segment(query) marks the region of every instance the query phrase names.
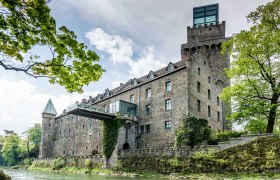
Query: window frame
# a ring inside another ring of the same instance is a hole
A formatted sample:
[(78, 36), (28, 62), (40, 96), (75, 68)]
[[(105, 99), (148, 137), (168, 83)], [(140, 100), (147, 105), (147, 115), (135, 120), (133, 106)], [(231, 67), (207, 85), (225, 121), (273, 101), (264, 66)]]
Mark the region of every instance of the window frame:
[(197, 101), (197, 112), (201, 112), (201, 102), (198, 98)]
[[(134, 95), (133, 93), (131, 96), (130, 94), (130, 103), (134, 103), (135, 102)], [(132, 102), (132, 100), (133, 100), (133, 101)]]
[(147, 98), (151, 98), (152, 96), (152, 92), (151, 88), (147, 88), (149, 89), (146, 89), (146, 96)]
[(211, 117), (211, 106), (208, 105), (208, 117)]
[(165, 88), (166, 92), (171, 92), (172, 88), (172, 86), (171, 81), (167, 81), (165, 84)]
[(151, 132), (151, 125), (150, 124), (146, 124), (144, 130), (145, 128), (145, 133), (147, 134)]
[(165, 102), (165, 111), (171, 111), (172, 109), (172, 100), (170, 99), (166, 99)]
[(201, 91), (201, 84), (198, 80), (197, 82), (197, 92), (200, 93)]
[(145, 113), (146, 111), (146, 116), (150, 116), (152, 113), (152, 106), (153, 105), (149, 104), (147, 106), (146, 104)]
[(165, 121), (164, 126), (165, 130), (171, 130), (172, 126), (172, 124), (170, 120), (169, 121)]

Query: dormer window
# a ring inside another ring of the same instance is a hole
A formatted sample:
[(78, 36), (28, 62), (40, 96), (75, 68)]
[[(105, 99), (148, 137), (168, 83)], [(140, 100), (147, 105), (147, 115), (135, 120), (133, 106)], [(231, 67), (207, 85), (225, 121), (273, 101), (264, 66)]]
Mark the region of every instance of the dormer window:
[(173, 71), (175, 69), (174, 64), (170, 62), (167, 67), (167, 71)]
[(136, 86), (138, 84), (136, 79), (134, 79), (132, 83), (133, 86)]
[(154, 78), (155, 76), (153, 71), (150, 71), (149, 75), (148, 76), (149, 81), (150, 80)]

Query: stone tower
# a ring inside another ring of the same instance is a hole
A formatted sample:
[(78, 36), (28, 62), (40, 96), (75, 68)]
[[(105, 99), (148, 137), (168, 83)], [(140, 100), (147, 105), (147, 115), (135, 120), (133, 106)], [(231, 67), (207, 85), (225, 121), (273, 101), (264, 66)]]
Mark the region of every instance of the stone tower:
[(57, 113), (51, 100), (50, 98), (43, 112), (42, 113), (42, 132), (41, 143), (40, 147), (39, 158), (46, 158), (53, 157), (54, 142), (55, 134), (55, 120)]
[(210, 62), (211, 62), (213, 74), (215, 75), (217, 80), (221, 80), (226, 86), (230, 85), (229, 79), (227, 77), (225, 73), (225, 68), (229, 68), (230, 58), (228, 55), (221, 55), (221, 47), (222, 43), (228, 40), (225, 36), (225, 30), (226, 22), (219, 23), (219, 4), (213, 4), (211, 5), (196, 7), (193, 10), (193, 27), (187, 26), (187, 43), (181, 45), (181, 58), (186, 59), (200, 49), (206, 54)]
[[(216, 82), (221, 82), (225, 87), (230, 85), (230, 81), (226, 74), (225, 69), (230, 67), (230, 56), (226, 54), (221, 54), (221, 46), (223, 42), (224, 42), (230, 39), (225, 36), (226, 22), (222, 20), (222, 23), (219, 23), (219, 4), (211, 4), (213, 5), (202, 6), (193, 8), (193, 27), (187, 26), (187, 43), (181, 45), (181, 60), (187, 59), (192, 55), (195, 54), (198, 50), (203, 52), (209, 61), (211, 66), (211, 70)], [(225, 121), (227, 109), (222, 102), (223, 112), (222, 116)], [(226, 120), (224, 123), (224, 129), (231, 130), (231, 125)]]

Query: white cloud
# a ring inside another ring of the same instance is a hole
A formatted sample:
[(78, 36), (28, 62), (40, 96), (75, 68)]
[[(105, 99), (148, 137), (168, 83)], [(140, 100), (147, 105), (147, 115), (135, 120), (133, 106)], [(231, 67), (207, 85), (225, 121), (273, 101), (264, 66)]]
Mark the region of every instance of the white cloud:
[(83, 98), (88, 98), (88, 95), (96, 96), (98, 92), (91, 93), (87, 92), (83, 94), (60, 94), (56, 95), (44, 94), (36, 91), (36, 87), (32, 84), (24, 80), (10, 81), (4, 78), (0, 78), (0, 108), (0, 134), (3, 134), (3, 129), (14, 130), (18, 133), (22, 133), (24, 131), (28, 128), (33, 126), (34, 123), (41, 123), (41, 114), (49, 98), (51, 98), (53, 102), (58, 114), (62, 112), (64, 108), (74, 103), (78, 100), (79, 101)]
[(96, 28), (91, 31), (86, 33), (86, 37), (89, 39), (91, 44), (95, 46), (98, 50), (106, 53), (110, 56), (110, 60), (114, 63), (125, 63), (131, 68), (129, 72), (131, 77), (139, 77), (144, 75), (148, 73), (151, 69), (156, 70), (165, 66), (166, 64), (161, 62), (164, 60), (160, 60), (155, 57), (154, 48), (153, 46), (149, 46), (145, 48), (142, 53), (141, 51), (141, 56), (137, 58), (134, 58), (133, 53), (133, 41), (130, 39), (125, 39), (119, 36), (115, 35), (110, 35), (105, 32), (100, 28)]
[(121, 82), (122, 84), (122, 81), (121, 81), (114, 81), (112, 84), (112, 88), (115, 88), (119, 86)]
[(86, 32), (86, 36), (90, 41), (90, 43), (94, 45), (98, 50), (103, 51), (111, 55), (111, 60), (115, 63), (129, 63), (133, 54), (132, 48), (133, 44), (131, 40), (129, 39), (124, 39), (120, 37), (115, 35), (111, 36), (103, 31), (102, 29), (98, 28), (97, 28), (93, 30), (87, 33)]

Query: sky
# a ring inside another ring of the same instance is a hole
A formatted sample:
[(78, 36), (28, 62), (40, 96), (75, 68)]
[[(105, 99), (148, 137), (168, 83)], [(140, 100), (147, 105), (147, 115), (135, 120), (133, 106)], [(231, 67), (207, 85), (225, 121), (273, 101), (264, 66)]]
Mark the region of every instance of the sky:
[[(3, 129), (12, 130), (20, 134), (37, 123), (41, 123), (42, 119), (41, 114), (49, 99), (51, 98), (59, 115), (68, 106), (82, 99), (104, 92), (106, 88), (112, 89), (134, 77), (138, 78), (146, 74), (151, 70), (154, 71), (165, 66), (170, 62), (176, 62), (180, 60), (180, 45), (187, 42), (187, 26), (192, 26), (192, 13), (193, 7), (219, 3), (219, 22), (226, 21), (226, 36), (230, 37), (233, 33), (237, 33), (244, 29), (249, 29), (250, 25), (247, 23), (246, 16), (260, 5), (266, 4), (269, 0), (174, 0), (143, 0), (139, 1), (127, 0), (85, 0), (81, 1), (73, 0), (55, 0), (50, 3), (51, 13), (55, 19), (58, 27), (64, 25), (76, 33), (79, 41), (85, 43), (89, 49), (93, 50), (100, 56), (100, 63), (106, 71), (98, 82), (91, 83), (84, 88), (84, 93), (80, 94), (74, 93), (67, 93), (65, 89), (57, 85), (52, 85), (48, 83), (48, 79), (42, 78), (35, 79), (24, 74), (11, 71), (7, 71), (0, 67), (0, 134), (4, 133)], [(44, 50), (38, 50), (44, 56)]]

